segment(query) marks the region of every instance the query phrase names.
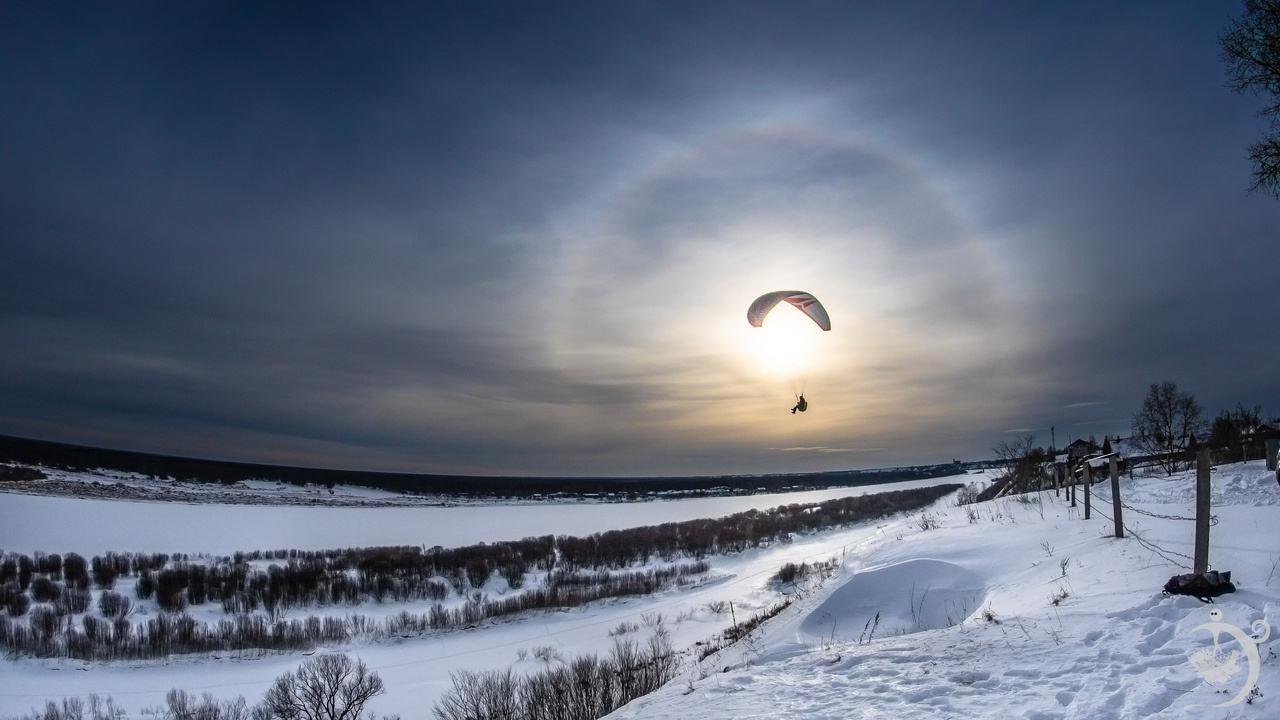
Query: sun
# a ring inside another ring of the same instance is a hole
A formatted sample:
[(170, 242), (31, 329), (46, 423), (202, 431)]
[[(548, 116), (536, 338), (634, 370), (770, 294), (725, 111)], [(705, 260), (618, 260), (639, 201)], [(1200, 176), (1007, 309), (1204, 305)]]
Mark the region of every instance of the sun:
[(750, 364), (759, 372), (773, 377), (794, 380), (803, 378), (819, 366), (827, 334), (808, 317), (781, 303), (766, 318), (760, 328), (748, 328), (749, 338), (747, 349)]

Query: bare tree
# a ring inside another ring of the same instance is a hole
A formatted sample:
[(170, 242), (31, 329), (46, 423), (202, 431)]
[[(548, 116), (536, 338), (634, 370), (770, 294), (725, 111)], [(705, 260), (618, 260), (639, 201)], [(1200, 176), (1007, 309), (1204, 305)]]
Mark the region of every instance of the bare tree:
[(1196, 433), (1203, 434), (1205, 425), (1200, 407), (1193, 394), (1179, 390), (1175, 383), (1167, 381), (1152, 384), (1139, 412), (1134, 417), (1131, 424), (1132, 442), (1143, 451), (1156, 457), (1159, 465), (1170, 475), (1177, 470), (1184, 459), (1184, 451), (1190, 447)]
[(1028, 492), (1037, 488), (1036, 481), (1040, 478), (1041, 469), (1045, 461), (1045, 454), (1043, 450), (1035, 446), (1035, 435), (1027, 434), (1011, 440), (1002, 441), (992, 448), (995, 459), (1005, 466), (1005, 473), (993, 486), (999, 495)]
[(358, 720), (366, 702), (384, 691), (383, 682), (377, 674), (369, 672), (364, 662), (354, 662), (344, 654), (325, 654), (308, 659), (295, 671), (289, 672), (277, 678), (253, 713), (254, 720)]
[(1263, 140), (1250, 146), (1250, 157), (1254, 164), (1252, 189), (1263, 191), (1280, 198), (1280, 122), (1280, 0), (1244, 0), (1244, 16), (1233, 20), (1226, 31), (1219, 37), (1223, 61), (1227, 64), (1230, 88), (1238, 92), (1249, 92), (1265, 96), (1264, 107), (1257, 113), (1269, 121), (1270, 130)]
[(467, 720), (483, 718), (495, 720), (513, 720), (522, 716), (520, 694), (521, 686), (525, 681), (517, 677), (509, 667), (505, 672), (474, 673), (465, 670), (450, 674), (454, 689), (433, 708), (433, 716), (439, 720)]

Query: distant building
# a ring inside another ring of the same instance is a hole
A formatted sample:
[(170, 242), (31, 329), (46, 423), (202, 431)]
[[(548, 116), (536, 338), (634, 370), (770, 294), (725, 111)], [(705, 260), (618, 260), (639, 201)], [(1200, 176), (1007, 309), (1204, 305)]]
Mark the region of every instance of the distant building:
[(1242, 441), (1249, 444), (1260, 444), (1269, 439), (1280, 439), (1280, 430), (1272, 425), (1265, 424), (1261, 424), (1248, 433), (1242, 434)]
[(1092, 444), (1088, 440), (1082, 439), (1078, 439), (1066, 446), (1067, 462), (1070, 466), (1085, 458), (1093, 452)]

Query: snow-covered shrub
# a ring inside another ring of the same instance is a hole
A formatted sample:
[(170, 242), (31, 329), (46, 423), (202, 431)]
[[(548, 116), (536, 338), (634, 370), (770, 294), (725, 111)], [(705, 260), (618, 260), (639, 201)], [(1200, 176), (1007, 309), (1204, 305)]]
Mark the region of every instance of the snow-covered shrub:
[(20, 555), (16, 557), (17, 573), (17, 578), (20, 588), (25, 591), (29, 588), (34, 572), (34, 563), (31, 558), (25, 555)]
[(469, 559), (465, 566), (465, 573), (468, 581), (472, 588), (478, 589), (483, 587), (493, 573), (493, 568), (485, 558), (481, 557)]
[[(31, 600), (29, 596), (19, 590), (8, 595), (5, 605), (5, 609), (11, 617), (20, 617), (27, 613), (31, 605)], [(17, 588), (16, 581), (11, 586)]]
[(23, 593), (14, 579), (7, 582), (0, 582), (0, 606), (7, 606), (15, 597)]
[(39, 575), (32, 580), (30, 587), (31, 596), (34, 601), (40, 603), (51, 603), (57, 600), (61, 595), (63, 590), (62, 585), (51, 580), (47, 576)]
[(970, 483), (959, 490), (956, 495), (955, 504), (958, 506), (970, 505), (979, 502), (979, 497), (982, 490), (977, 483)]
[(92, 576), (95, 585), (102, 589), (109, 590), (113, 588), (115, 581), (119, 574), (118, 570), (113, 563), (105, 562), (100, 557), (95, 556), (92, 561)]
[(155, 578), (151, 569), (145, 569), (140, 572), (139, 578), (135, 584), (135, 593), (140, 600), (145, 600), (150, 599), (154, 596), (156, 587)]
[(131, 601), (126, 597), (113, 591), (108, 590), (103, 592), (99, 598), (98, 606), (101, 613), (106, 618), (113, 619), (125, 617), (131, 609)]
[(424, 584), (424, 597), (438, 602), (445, 600), (448, 596), (448, 585), (443, 582), (431, 581)]
[(608, 633), (610, 637), (614, 637), (637, 631), (640, 629), (639, 625), (627, 621), (623, 621)]
[(782, 584), (789, 584), (806, 575), (808, 571), (808, 567), (803, 562), (800, 566), (790, 561), (781, 567), (774, 577), (775, 581)]
[(92, 603), (92, 592), (86, 588), (66, 587), (56, 601), (56, 606), (60, 614), (80, 614), (86, 612)]
[(48, 700), (43, 711), (34, 711), (28, 715), (24, 716), (19, 720), (122, 720), (128, 717), (124, 710), (116, 706), (110, 697), (103, 699), (96, 695), (90, 695), (88, 705), (80, 698), (65, 698), (59, 704)]
[(522, 563), (516, 562), (508, 562), (502, 564), (498, 569), (499, 574), (507, 583), (509, 588), (513, 589), (520, 589), (524, 583), (524, 576), (527, 569)]
[(185, 591), (189, 584), (190, 573), (187, 567), (180, 565), (174, 568), (161, 570), (154, 575), (155, 583), (155, 598), (158, 605), (164, 610), (174, 612), (180, 612), (188, 606), (188, 599)]
[(44, 574), (55, 580), (60, 580), (62, 575), (62, 557), (56, 553), (47, 554), (36, 550), (33, 554), (34, 570), (38, 573)]
[(560, 656), (554, 646), (537, 646), (532, 651), (534, 657), (548, 664)]
[(68, 553), (63, 560), (62, 574), (68, 587), (74, 586), (87, 588), (90, 582), (89, 565), (85, 558), (75, 553)]
[(37, 642), (49, 642), (56, 636), (62, 624), (62, 619), (55, 610), (43, 605), (38, 605), (29, 612), (28, 626)]
[(164, 720), (249, 720), (252, 715), (242, 695), (232, 700), (219, 700), (209, 693), (204, 693), (199, 699), (192, 693), (179, 689), (172, 689), (166, 695), (166, 703), (163, 708), (146, 710), (143, 714)]

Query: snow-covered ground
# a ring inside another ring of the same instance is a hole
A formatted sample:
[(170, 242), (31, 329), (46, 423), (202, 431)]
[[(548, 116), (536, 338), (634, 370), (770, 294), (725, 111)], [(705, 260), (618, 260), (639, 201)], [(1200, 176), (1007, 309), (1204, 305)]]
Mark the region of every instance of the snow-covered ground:
[[(938, 507), (936, 528), (926, 529), (919, 517), (898, 521), (848, 550), (843, 576), (769, 623), (755, 640), (732, 647), (711, 662), (688, 669), (680, 679), (616, 712), (611, 718), (993, 718), (1130, 720), (1140, 718), (1280, 718), (1280, 663), (1275, 662), (1280, 620), (1280, 493), (1274, 476), (1259, 462), (1215, 468), (1210, 561), (1214, 569), (1231, 570), (1238, 590), (1210, 606), (1190, 597), (1163, 597), (1161, 587), (1193, 553), (1194, 528), (1190, 521), (1125, 512), (1126, 540), (1113, 538), (1109, 483), (1094, 486), (1093, 519), (1082, 520), (1083, 504), (1071, 509), (1049, 492), (1043, 508), (1004, 499), (981, 504), (972, 523), (964, 508)], [(1120, 495), (1137, 510), (1173, 517), (1193, 516), (1194, 475), (1124, 479)], [(1239, 653), (1221, 676), (1189, 662), (1193, 654), (1214, 650), (1211, 609), (1222, 611), (1220, 622), (1264, 635), (1263, 620), (1271, 626), (1268, 638), (1258, 646), (1260, 669), (1253, 698), (1220, 708), (1248, 691), (1250, 664), (1243, 646), (1224, 631), (1219, 638), (1222, 653)], [(865, 638), (877, 612), (881, 618), (874, 639)]]
[[(397, 712), (406, 719), (430, 717), (430, 707), (450, 686), (449, 671), (508, 668), (527, 673), (543, 665), (532, 652), (550, 646), (562, 659), (607, 649), (622, 622), (638, 625), (632, 636), (644, 641), (659, 613), (677, 648), (690, 650), (731, 624), (731, 614), (719, 609), (730, 601), (738, 621), (775, 603), (783, 592), (769, 580), (783, 563), (838, 558), (840, 570), (739, 644), (699, 662), (691, 651), (677, 680), (613, 714), (616, 718), (873, 717), (898, 718), (1275, 718), (1280, 681), (1275, 629), (1259, 647), (1258, 696), (1227, 708), (1185, 707), (1228, 702), (1247, 685), (1248, 657), (1236, 656), (1237, 673), (1218, 678), (1189, 662), (1193, 654), (1213, 647), (1209, 608), (1222, 610), (1221, 622), (1250, 631), (1256, 620), (1280, 625), (1280, 490), (1260, 462), (1215, 468), (1211, 563), (1232, 573), (1239, 590), (1210, 607), (1193, 598), (1161, 596), (1163, 582), (1189, 564), (1193, 541), (1192, 515), (1192, 474), (1124, 479), (1122, 495), (1133, 508), (1168, 518), (1126, 511), (1127, 539), (1111, 538), (1111, 503), (1106, 482), (1095, 486), (1093, 520), (1049, 492), (1038, 505), (1005, 499), (960, 508), (947, 497), (928, 510), (867, 525), (805, 536), (761, 550), (711, 558), (713, 581), (693, 587), (489, 625), (472, 630), (330, 649), (358, 656), (382, 677), (388, 690), (368, 706), (379, 714)], [(175, 658), (161, 662), (100, 664), (27, 660), (0, 662), (0, 718), (25, 713), (48, 698), (107, 693), (130, 709), (159, 704), (170, 687), (257, 701), (274, 677), (297, 666), (302, 657), (288, 656)], [(137, 548), (112, 543), (114, 526), (148, 521), (156, 503), (115, 503), (75, 518), (98, 517), (107, 539), (90, 547), (72, 522), (34, 546), (38, 549), (90, 553)], [(468, 517), (466, 521), (485, 524), (491, 540), (517, 538), (504, 517)], [(0, 531), (0, 548), (20, 549), (8, 527)], [(1227, 654), (1243, 647), (1223, 633), (1222, 648)], [(612, 528), (651, 523), (649, 517), (630, 523), (614, 517)], [(0, 495), (8, 520), (14, 495)], [(485, 592), (502, 593), (500, 579)]]

